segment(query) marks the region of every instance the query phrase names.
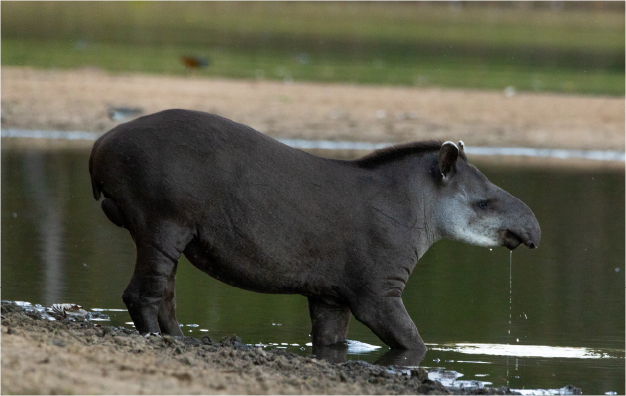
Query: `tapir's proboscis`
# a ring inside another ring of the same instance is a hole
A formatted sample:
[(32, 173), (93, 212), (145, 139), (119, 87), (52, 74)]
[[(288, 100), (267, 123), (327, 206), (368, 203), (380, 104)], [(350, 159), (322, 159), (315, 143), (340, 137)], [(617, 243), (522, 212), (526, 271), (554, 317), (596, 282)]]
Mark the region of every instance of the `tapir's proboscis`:
[(183, 253), (196, 268), (229, 285), (262, 293), (300, 294), (307, 298), (312, 324), (312, 344), (318, 346), (345, 342), (351, 313), (393, 349), (425, 349), (423, 342), (400, 297), (417, 261), (437, 239), (446, 238), (486, 247), (504, 246), (512, 250), (522, 243), (531, 249), (539, 246), (541, 230), (534, 215), (524, 203), (488, 181), (478, 169), (468, 163), (462, 142), (419, 142), (383, 148), (357, 160), (338, 160), (319, 157), (283, 144), (251, 128), (216, 115), (190, 110), (166, 110), (117, 126), (95, 141), (88, 164), (95, 199), (103, 195), (102, 210), (114, 224), (128, 229), (136, 245), (136, 261), (133, 275), (122, 297), (139, 333), (158, 332), (183, 336), (175, 316), (175, 278), (179, 256)]

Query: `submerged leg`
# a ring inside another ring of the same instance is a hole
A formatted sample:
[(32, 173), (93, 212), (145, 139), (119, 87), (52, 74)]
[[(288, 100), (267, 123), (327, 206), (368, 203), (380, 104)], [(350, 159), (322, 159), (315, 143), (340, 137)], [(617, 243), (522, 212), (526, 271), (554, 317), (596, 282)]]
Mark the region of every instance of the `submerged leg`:
[(386, 344), (392, 348), (417, 350), (426, 348), (424, 343), (418, 332), (416, 327), (407, 312), (400, 297), (372, 297), (370, 298), (360, 298), (351, 307), (353, 313), (358, 320), (367, 326)]
[(308, 302), (309, 310), (312, 323), (312, 345), (317, 346), (330, 345), (346, 341), (347, 332), (350, 316), (350, 310), (348, 306), (338, 306), (327, 304), (321, 300), (309, 297)]
[(130, 282), (122, 296), (137, 330), (143, 334), (151, 332), (160, 332), (158, 316), (160, 308), (170, 276), (176, 265), (178, 257), (173, 258), (165, 255), (161, 250), (150, 244), (141, 244), (137, 243), (137, 257), (134, 272)]
[(175, 280), (178, 262), (176, 262), (168, 278), (167, 283), (162, 298), (158, 314), (158, 321), (161, 333), (177, 336), (184, 336), (181, 330), (175, 314), (176, 305), (175, 300)]

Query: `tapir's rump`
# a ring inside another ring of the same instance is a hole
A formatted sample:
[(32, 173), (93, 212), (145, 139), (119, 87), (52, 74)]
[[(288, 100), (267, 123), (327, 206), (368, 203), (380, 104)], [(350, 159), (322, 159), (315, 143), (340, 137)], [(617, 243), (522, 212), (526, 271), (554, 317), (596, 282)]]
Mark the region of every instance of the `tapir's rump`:
[(400, 295), (416, 263), (432, 243), (444, 237), (485, 246), (539, 246), (540, 228), (531, 210), (524, 203), (490, 183), (466, 158), (462, 146), (449, 142), (419, 142), (380, 150), (358, 160), (344, 161), (322, 158), (289, 147), (246, 126), (212, 114), (185, 110), (167, 110), (122, 124), (103, 135), (92, 148), (89, 165), (94, 197), (102, 200), (102, 208), (110, 221), (129, 230), (137, 249), (135, 272), (122, 297), (139, 332), (160, 332), (182, 335), (175, 317), (174, 286), (178, 259), (183, 253), (194, 266), (225, 283), (257, 292), (302, 294), (308, 298), (314, 346), (345, 341), (351, 313), (393, 348), (424, 349), (424, 344), (403, 305)]

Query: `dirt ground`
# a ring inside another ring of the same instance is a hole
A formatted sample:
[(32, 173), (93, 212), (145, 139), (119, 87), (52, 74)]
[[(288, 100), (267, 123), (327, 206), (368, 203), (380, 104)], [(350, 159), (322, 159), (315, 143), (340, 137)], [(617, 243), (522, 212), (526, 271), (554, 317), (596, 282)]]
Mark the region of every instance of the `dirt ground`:
[(184, 77), (121, 74), (115, 75), (92, 69), (70, 70), (41, 70), (17, 67), (1, 67), (2, 128), (105, 132), (120, 122), (109, 119), (108, 107), (139, 107), (146, 114), (169, 108), (182, 108), (213, 112), (251, 126), (273, 137), (398, 143), (425, 139), (463, 140), (467, 146), (494, 146), (625, 151), (625, 98), (522, 93), (452, 89), (362, 86), (342, 84), (288, 83), (261, 80), (251, 81), (200, 78), (192, 75)]
[[(238, 336), (225, 337), (218, 342), (207, 336), (200, 339), (189, 337), (179, 338), (155, 335), (143, 337), (134, 330), (98, 325), (88, 321), (73, 321), (56, 314), (56, 320), (49, 320), (35, 312), (28, 312), (15, 304), (2, 302), (2, 394), (430, 394), (471, 393), (470, 389), (446, 388), (437, 381), (430, 381), (424, 368), (405, 374), (394, 373), (386, 368), (360, 361), (333, 363), (309, 357), (303, 357), (277, 349), (268, 349), (242, 344)], [(509, 387), (474, 389), (475, 394), (511, 394)]]

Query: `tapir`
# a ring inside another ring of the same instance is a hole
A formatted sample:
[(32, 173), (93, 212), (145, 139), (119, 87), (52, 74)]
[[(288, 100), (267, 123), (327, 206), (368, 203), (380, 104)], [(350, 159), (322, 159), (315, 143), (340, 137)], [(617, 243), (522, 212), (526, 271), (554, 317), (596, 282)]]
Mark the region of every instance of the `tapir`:
[(485, 247), (504, 246), (511, 250), (524, 243), (530, 249), (539, 246), (541, 231), (535, 216), (526, 204), (493, 184), (466, 159), (463, 143), (425, 141), (383, 148), (356, 160), (338, 160), (319, 157), (283, 144), (247, 126), (213, 114), (196, 111), (172, 109), (141, 117), (111, 129), (95, 142), (88, 161), (94, 199), (104, 197), (100, 206), (110, 221), (128, 230), (136, 246), (136, 261), (133, 274), (122, 298), (139, 333), (157, 332), (183, 336), (175, 315), (175, 277), (181, 253), (198, 269), (227, 284), (255, 292), (305, 295), (312, 323), (312, 344), (318, 346), (346, 342), (350, 314), (371, 329), (390, 348), (424, 349), (424, 343), (400, 296), (419, 258), (439, 239), (446, 238)]

